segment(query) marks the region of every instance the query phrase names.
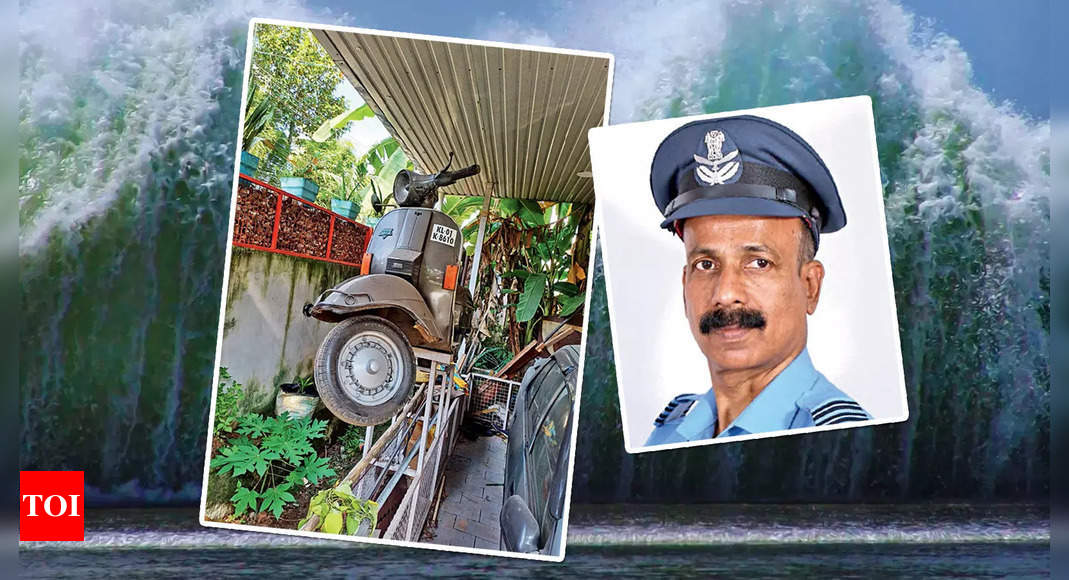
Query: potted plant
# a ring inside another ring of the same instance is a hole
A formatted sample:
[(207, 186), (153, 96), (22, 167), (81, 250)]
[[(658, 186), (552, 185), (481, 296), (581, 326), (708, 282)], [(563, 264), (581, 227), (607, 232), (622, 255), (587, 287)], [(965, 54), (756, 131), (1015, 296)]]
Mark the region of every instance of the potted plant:
[(330, 199), (331, 211), (351, 219), (356, 219), (360, 210), (362, 197), (359, 192), (370, 180), (367, 172), (366, 165), (359, 165), (353, 175), (344, 172), (339, 179), (342, 197)]
[(320, 404), (320, 398), (315, 386), (313, 377), (309, 375), (304, 377), (295, 377), (292, 383), (284, 383), (279, 386), (279, 391), (276, 396), (275, 407), (276, 417), (288, 412), (291, 418), (307, 417), (313, 414)]
[(281, 186), (284, 191), (310, 202), (315, 202), (318, 194), (319, 186), (312, 179), (305, 177), (290, 176), (281, 178)]

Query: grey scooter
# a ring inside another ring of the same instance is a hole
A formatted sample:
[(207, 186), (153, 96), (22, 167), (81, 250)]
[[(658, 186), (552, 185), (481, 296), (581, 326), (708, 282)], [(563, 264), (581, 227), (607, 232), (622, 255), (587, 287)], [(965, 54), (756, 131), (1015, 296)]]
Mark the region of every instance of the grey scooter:
[(403, 169), (395, 178), (392, 191), (399, 207), (386, 214), (376, 225), (362, 263), (360, 275), (348, 279), (322, 293), (315, 302), (304, 305), (304, 315), (335, 324), (317, 351), (314, 372), (318, 391), (326, 407), (339, 418), (353, 425), (376, 425), (392, 417), (412, 393), (415, 377), (415, 357), (413, 346), (450, 353), (470, 327), (472, 304), (470, 293), (458, 280), (466, 259), (460, 227), (447, 214), (433, 209), (438, 188), (480, 173), (478, 164), (450, 172), (448, 164), (436, 174), (426, 175)]

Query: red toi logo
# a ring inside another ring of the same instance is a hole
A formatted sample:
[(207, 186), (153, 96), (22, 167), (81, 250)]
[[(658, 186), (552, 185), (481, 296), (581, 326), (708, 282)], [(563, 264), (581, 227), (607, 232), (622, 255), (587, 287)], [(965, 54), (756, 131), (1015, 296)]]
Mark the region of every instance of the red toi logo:
[(84, 473), (80, 471), (20, 471), (20, 541), (84, 541)]

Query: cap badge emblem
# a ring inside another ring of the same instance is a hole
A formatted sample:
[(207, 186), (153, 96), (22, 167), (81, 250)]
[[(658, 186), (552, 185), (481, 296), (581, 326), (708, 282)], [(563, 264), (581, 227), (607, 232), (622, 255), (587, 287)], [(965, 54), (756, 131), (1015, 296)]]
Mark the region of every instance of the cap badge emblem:
[(706, 151), (705, 155), (694, 154), (694, 159), (699, 164), (695, 171), (695, 175), (699, 181), (709, 186), (723, 184), (732, 180), (738, 172), (740, 165), (737, 159), (739, 152), (737, 148), (725, 154), (723, 148), (726, 142), (733, 147), (733, 144), (721, 130), (712, 130), (705, 135), (703, 143), (699, 147), (699, 154), (703, 147)]

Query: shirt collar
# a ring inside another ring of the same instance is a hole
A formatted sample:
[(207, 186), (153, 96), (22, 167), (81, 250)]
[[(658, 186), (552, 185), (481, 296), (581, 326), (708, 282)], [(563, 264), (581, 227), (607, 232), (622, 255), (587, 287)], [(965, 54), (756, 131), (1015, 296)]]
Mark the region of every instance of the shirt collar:
[[(721, 432), (720, 436), (729, 436), (782, 430), (788, 428), (791, 417), (795, 409), (794, 403), (814, 383), (818, 375), (805, 347), (798, 356), (766, 386), (726, 429)], [(711, 389), (700, 398), (677, 431), (689, 438), (700, 435), (702, 431), (709, 430), (707, 437), (711, 437), (717, 418), (717, 414), (714, 391)], [(696, 414), (694, 421), (689, 420)]]

